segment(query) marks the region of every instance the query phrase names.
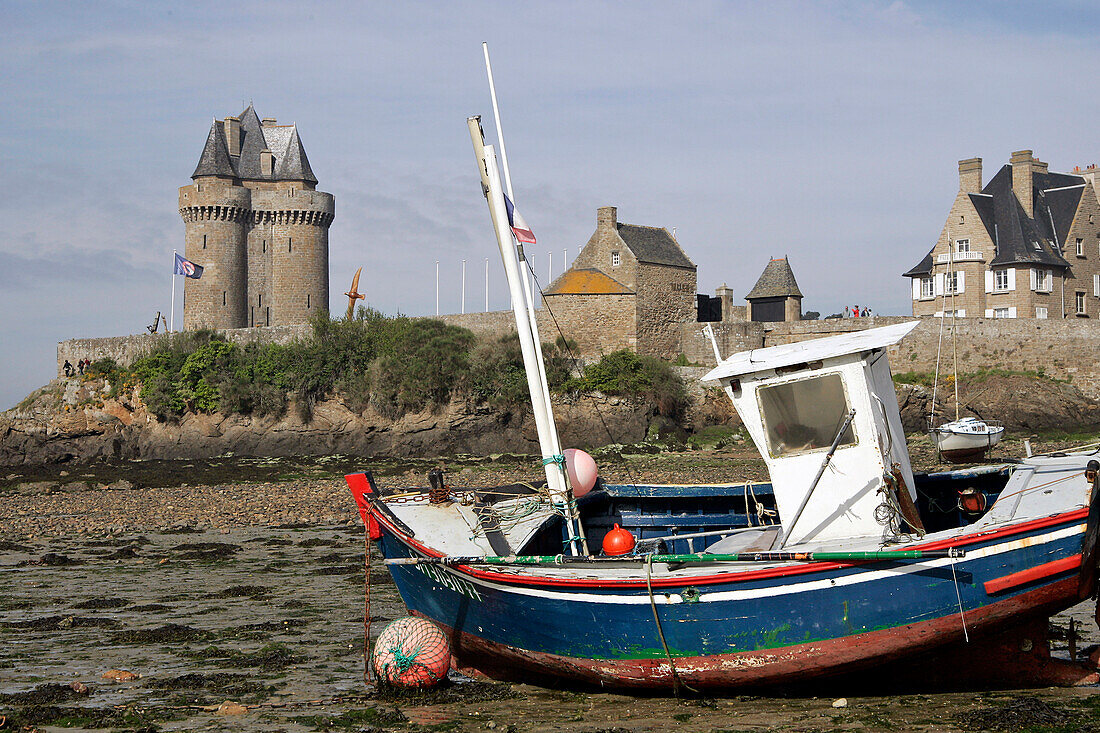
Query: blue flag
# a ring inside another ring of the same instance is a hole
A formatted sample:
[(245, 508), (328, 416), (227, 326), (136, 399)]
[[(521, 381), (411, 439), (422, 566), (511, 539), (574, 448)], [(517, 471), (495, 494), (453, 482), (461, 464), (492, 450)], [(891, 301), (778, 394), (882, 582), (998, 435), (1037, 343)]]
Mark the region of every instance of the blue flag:
[(203, 266), (198, 265), (186, 259), (177, 253), (175, 253), (174, 274), (179, 275), (183, 275), (189, 278), (197, 279), (201, 278), (203, 270)]

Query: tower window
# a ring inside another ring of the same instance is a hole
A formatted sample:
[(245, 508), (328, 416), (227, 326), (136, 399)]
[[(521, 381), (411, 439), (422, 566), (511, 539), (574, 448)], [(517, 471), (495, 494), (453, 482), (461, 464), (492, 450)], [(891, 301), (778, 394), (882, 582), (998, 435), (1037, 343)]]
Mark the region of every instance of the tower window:
[(227, 292), (223, 290), (223, 306), (227, 306)]
[(257, 305), (262, 307), (262, 293), (258, 294), (257, 301)]
[(270, 307), (267, 307), (265, 313), (266, 321), (266, 325), (270, 327)]
[(203, 237), (203, 246), (202, 244), (203, 249), (207, 249), (207, 235), (204, 234)]
[(266, 253), (266, 239), (265, 239), (263, 240), (262, 241), (262, 252)]
[(310, 294), (307, 294), (307, 309), (310, 308), (311, 304), (311, 298)]
[(288, 238), (288, 252), (292, 252), (292, 238)]

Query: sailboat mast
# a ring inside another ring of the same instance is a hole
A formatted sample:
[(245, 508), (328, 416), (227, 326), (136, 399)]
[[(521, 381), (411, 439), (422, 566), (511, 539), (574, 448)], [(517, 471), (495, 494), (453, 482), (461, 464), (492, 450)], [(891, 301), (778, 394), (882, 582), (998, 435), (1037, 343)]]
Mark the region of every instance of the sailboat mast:
[(573, 497), (567, 482), (563, 456), (556, 429), (549, 411), (548, 389), (538, 367), (537, 336), (527, 311), (528, 303), (521, 280), (518, 258), (507, 216), (495, 150), (484, 143), (479, 117), (470, 117), (468, 123), (483, 182), (512, 300), (516, 327), (520, 342), (548, 488), (553, 501), (565, 515), (568, 544), (565, 554), (587, 554), (587, 547)]
[[(541, 340), (539, 336), (532, 287), (527, 271), (531, 269), (522, 245), (518, 250), (524, 293), (527, 305), (527, 314), (531, 330), (534, 335), (537, 368), (546, 406), (548, 427), (554, 434), (554, 441), (557, 442), (556, 424), (554, 419), (547, 378)], [(517, 206), (511, 179), (494, 80), (487, 43), (483, 42), (483, 51), (498, 140), (500, 146), (501, 160), (504, 176), (504, 184), (507, 195), (513, 207)], [(568, 484), (567, 473), (563, 471), (563, 475)]]

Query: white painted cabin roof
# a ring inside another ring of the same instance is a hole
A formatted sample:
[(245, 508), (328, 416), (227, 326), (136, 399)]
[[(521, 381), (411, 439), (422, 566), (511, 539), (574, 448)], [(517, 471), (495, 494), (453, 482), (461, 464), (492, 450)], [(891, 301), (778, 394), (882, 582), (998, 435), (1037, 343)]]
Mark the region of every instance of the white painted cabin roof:
[(899, 341), (918, 325), (918, 320), (903, 323), (798, 342), (740, 352), (729, 357), (703, 377), (703, 381), (715, 381), (725, 378), (741, 376), (806, 362), (847, 355), (889, 346)]

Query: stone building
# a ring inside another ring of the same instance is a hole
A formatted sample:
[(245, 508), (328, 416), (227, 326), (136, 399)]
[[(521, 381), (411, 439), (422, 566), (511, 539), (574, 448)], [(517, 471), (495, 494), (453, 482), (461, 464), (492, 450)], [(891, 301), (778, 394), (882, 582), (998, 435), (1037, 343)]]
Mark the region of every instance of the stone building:
[(904, 274), (912, 280), (913, 315), (1003, 318), (1097, 318), (1100, 314), (1100, 203), (1095, 185), (1096, 166), (1066, 174), (1049, 172), (1047, 164), (1033, 157), (1031, 150), (1014, 151), (1008, 165), (1004, 165), (983, 187), (981, 158), (959, 160), (959, 190), (937, 242), (921, 262)]
[(328, 235), (334, 215), (334, 196), (319, 190), (295, 125), (279, 125), (272, 118), (259, 119), (251, 104), (238, 116), (213, 121), (190, 186), (179, 188), (179, 212), (185, 223), (185, 257), (205, 268), (200, 280), (185, 279), (184, 329), (224, 329), (305, 323), (317, 310), (327, 310), (329, 300)]
[(569, 269), (556, 279), (544, 293), (544, 307), (550, 309), (566, 335), (577, 342), (582, 352), (596, 354), (626, 347), (643, 353), (672, 359), (680, 353), (680, 324), (696, 321), (696, 267), (667, 229), (618, 223), (616, 206), (598, 208), (596, 230)]
[(786, 256), (771, 259), (753, 288), (744, 298), (748, 301), (747, 320), (759, 322), (789, 322), (802, 320), (801, 302), (803, 297)]

